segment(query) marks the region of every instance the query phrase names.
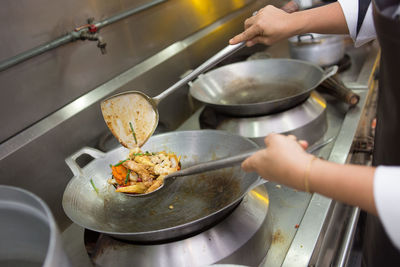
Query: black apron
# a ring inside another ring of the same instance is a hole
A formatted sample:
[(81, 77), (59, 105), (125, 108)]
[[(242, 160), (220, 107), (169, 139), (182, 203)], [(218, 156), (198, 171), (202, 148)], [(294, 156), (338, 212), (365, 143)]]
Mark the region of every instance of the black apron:
[[(375, 136), (375, 147), (373, 157), (373, 165), (396, 165), (400, 166), (400, 19), (393, 19), (386, 16), (384, 10), (391, 6), (396, 6), (400, 5), (400, 0), (373, 0), (373, 14), (375, 27), (378, 39), (381, 49), (381, 59), (379, 77), (379, 84), (377, 114), (377, 124)], [(377, 217), (368, 214), (366, 222), (363, 246), (363, 265), (368, 267), (391, 266), (400, 266), (400, 252), (392, 243), (388, 237), (381, 223)], [(398, 203), (392, 207), (397, 208)]]

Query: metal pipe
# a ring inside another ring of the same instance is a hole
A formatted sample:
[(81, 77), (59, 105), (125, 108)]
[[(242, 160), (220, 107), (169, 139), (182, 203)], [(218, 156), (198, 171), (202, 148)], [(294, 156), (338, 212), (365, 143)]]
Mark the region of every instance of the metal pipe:
[[(74, 30), (61, 37), (49, 42), (24, 52), (5, 60), (0, 62), (0, 72), (20, 63), (34, 57), (65, 44), (73, 41), (80, 40), (82, 35), (86, 34), (88, 32), (88, 28), (84, 28), (79, 30), (78, 31)], [(96, 23), (93, 24), (99, 29), (118, 21), (137, 13), (159, 4), (168, 0), (156, 0), (141, 6), (121, 13)]]
[(360, 212), (360, 209), (356, 207), (355, 206), (352, 210), (351, 217), (350, 215), (350, 220), (346, 228), (345, 234), (340, 248), (337, 262), (335, 266), (338, 267), (343, 267), (347, 266), (347, 263), (349, 258), (353, 243), (355, 232), (356, 232), (357, 224)]
[(19, 54), (15, 56), (0, 62), (0, 71), (2, 71), (22, 62), (36, 56), (53, 49), (67, 43), (71, 42), (73, 38), (73, 37), (70, 33), (57, 39), (53, 41), (49, 42), (45, 44), (29, 50)]
[(100, 29), (117, 21), (121, 20), (134, 14), (142, 11), (154, 6), (167, 1), (168, 0), (156, 0), (151, 2), (150, 2), (139, 7), (126, 11), (116, 15), (109, 18), (93, 24), (95, 25), (95, 26)]

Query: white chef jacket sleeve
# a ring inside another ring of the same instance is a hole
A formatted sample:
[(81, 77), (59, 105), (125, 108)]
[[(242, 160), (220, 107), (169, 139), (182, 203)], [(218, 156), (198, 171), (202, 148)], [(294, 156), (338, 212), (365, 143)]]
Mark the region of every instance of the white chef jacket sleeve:
[(350, 35), (354, 42), (356, 47), (358, 47), (376, 38), (376, 33), (373, 21), (372, 10), (372, 4), (370, 4), (368, 8), (364, 19), (357, 35), (357, 27), (359, 4), (359, 0), (337, 0), (340, 4), (344, 14), (346, 20)]
[(393, 243), (400, 250), (400, 183), (400, 167), (378, 166), (375, 172), (374, 179), (374, 198), (377, 211), (380, 219), (383, 225), (386, 232)]

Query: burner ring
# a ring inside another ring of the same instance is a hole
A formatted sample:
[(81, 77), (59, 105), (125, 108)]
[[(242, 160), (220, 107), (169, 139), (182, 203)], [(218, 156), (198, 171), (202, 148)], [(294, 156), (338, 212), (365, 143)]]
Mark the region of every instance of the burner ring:
[(291, 134), (295, 135), (300, 139), (307, 140), (310, 144), (314, 143), (321, 138), (327, 129), (326, 110), (326, 101), (321, 95), (314, 91), (306, 101), (291, 109), (278, 113), (264, 116), (246, 117), (232, 117), (218, 113), (210, 107), (206, 107), (200, 116), (200, 127), (204, 129), (214, 129), (223, 130), (249, 138), (254, 141), (260, 146), (264, 146), (264, 138), (270, 133)]
[(259, 266), (265, 256), (272, 242), (273, 222), (269, 209), (269, 199), (265, 184), (255, 188), (245, 195), (242, 202), (238, 206), (229, 216), (208, 230), (188, 238), (178, 241), (147, 245), (143, 244), (135, 244), (115, 239), (104, 234), (97, 236), (97, 240), (85, 237), (85, 244), (89, 255), (95, 266), (127, 266), (132, 265), (133, 259), (136, 266), (206, 266), (220, 262), (250, 266)]

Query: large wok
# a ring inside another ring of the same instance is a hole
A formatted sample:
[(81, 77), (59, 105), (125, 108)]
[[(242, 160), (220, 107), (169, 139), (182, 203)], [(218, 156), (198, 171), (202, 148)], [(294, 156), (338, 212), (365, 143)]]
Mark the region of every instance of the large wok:
[[(62, 203), (65, 212), (71, 220), (85, 228), (110, 235), (121, 239), (144, 242), (149, 241), (157, 241), (178, 238), (202, 230), (229, 213), (249, 190), (264, 181), (254, 173), (244, 173), (239, 166), (175, 179), (171, 184), (167, 185), (155, 194), (142, 197), (130, 197), (123, 194), (114, 192), (115, 188), (107, 184), (107, 180), (110, 176), (110, 164), (114, 164), (128, 156), (128, 149), (120, 147), (107, 153), (90, 148), (84, 148), (65, 160), (75, 175), (68, 184), (65, 190)], [(254, 149), (258, 145), (243, 137), (221, 131), (208, 130), (196, 131), (172, 132), (151, 137), (142, 148), (143, 151), (172, 151), (181, 156), (182, 168), (201, 162), (234, 155), (238, 153)], [(76, 159), (83, 154), (88, 154), (96, 158), (83, 168), (77, 166)], [(90, 182), (90, 179), (99, 190), (97, 194)]]
[(212, 107), (218, 111), (229, 115), (242, 116), (264, 115), (281, 111), (288, 109), (302, 102), (307, 99), (312, 90), (316, 88), (322, 81), (335, 74), (337, 70), (337, 65), (325, 70), (315, 64), (305, 61), (289, 59), (260, 59), (231, 64), (213, 70), (199, 76), (195, 81), (190, 84), (190, 94), (196, 99)]

